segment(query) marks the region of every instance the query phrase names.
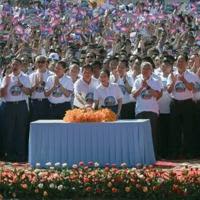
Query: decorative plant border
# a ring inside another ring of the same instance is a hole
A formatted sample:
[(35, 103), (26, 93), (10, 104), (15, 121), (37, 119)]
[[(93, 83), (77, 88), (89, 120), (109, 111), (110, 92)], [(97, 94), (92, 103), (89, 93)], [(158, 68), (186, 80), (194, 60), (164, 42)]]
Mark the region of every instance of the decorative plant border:
[(177, 200), (192, 199), (196, 200), (200, 198), (200, 170), (196, 168), (186, 167), (182, 170), (173, 170), (159, 169), (151, 166), (132, 168), (127, 168), (127, 166), (124, 162), (119, 169), (114, 165), (110, 166), (108, 165), (103, 168), (100, 168), (98, 163), (89, 162), (86, 166), (82, 161), (77, 165), (75, 164), (69, 169), (66, 163), (54, 163), (56, 164), (46, 163), (47, 169), (41, 169), (39, 162), (36, 166), (36, 168), (26, 168), (4, 167), (0, 167), (0, 199), (18, 198), (19, 199), (77, 199), (85, 198), (94, 199), (113, 199), (132, 199), (136, 200), (143, 199), (153, 200), (158, 199), (172, 199)]

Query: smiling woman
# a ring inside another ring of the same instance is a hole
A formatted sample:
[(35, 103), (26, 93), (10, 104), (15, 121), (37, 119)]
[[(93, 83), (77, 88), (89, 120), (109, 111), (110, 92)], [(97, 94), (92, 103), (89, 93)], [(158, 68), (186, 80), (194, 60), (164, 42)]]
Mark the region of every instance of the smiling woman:
[(120, 118), (120, 114), (122, 105), (122, 93), (119, 87), (116, 83), (111, 83), (109, 82), (110, 72), (106, 69), (102, 69), (100, 73), (100, 80), (101, 84), (97, 87), (94, 93), (94, 103), (93, 107), (97, 109), (98, 108), (108, 108), (110, 109), (117, 114), (117, 117)]

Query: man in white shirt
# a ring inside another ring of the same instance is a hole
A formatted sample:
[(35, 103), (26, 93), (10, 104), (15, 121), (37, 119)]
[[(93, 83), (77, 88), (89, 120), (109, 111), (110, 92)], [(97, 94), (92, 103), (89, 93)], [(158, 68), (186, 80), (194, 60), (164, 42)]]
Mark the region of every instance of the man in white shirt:
[(141, 65), (141, 76), (138, 77), (135, 82), (133, 86), (133, 90), (132, 91), (134, 98), (136, 98), (136, 107), (135, 111), (137, 120), (138, 119), (150, 119), (153, 139), (155, 152), (157, 151), (157, 127), (159, 111), (158, 101), (157, 101), (162, 95), (161, 87), (162, 87), (159, 80), (154, 78), (152, 75), (153, 69), (151, 63), (147, 62), (143, 62)]
[(7, 158), (5, 159), (12, 161), (26, 161), (27, 152), (28, 132), (27, 134), (28, 128), (28, 115), (29, 117), (28, 109), (26, 101), (28, 95), (30, 95), (30, 90), (31, 86), (30, 84), (29, 77), (21, 71), (21, 60), (15, 58), (12, 61), (11, 68), (12, 66), (12, 73), (4, 77), (1, 86), (1, 96), (4, 97), (5, 103), (5, 108), (4, 113), (5, 111), (4, 121), (6, 129), (5, 130), (5, 150)]
[(161, 156), (161, 158), (165, 158), (168, 157), (169, 145), (170, 121), (170, 109), (171, 97), (167, 90), (167, 83), (168, 77), (172, 71), (173, 67), (173, 65), (168, 58), (164, 58), (161, 65), (160, 70), (159, 77), (162, 84), (163, 93), (162, 97), (158, 101), (160, 113), (159, 118), (158, 138), (158, 142), (159, 156)]
[(135, 117), (135, 100), (131, 94), (132, 89), (133, 85), (133, 77), (127, 74), (128, 65), (128, 61), (126, 60), (120, 60), (117, 66), (117, 76), (112, 75), (111, 78), (111, 82), (113, 82), (117, 83), (121, 90), (123, 95), (122, 104), (121, 114), (120, 115), (121, 119), (134, 119)]
[(30, 107), (31, 117), (31, 121), (35, 121), (41, 119), (48, 119), (49, 103), (48, 99), (45, 97), (44, 90), (47, 80), (49, 76), (53, 75), (53, 72), (52, 72), (47, 69), (46, 61), (47, 63), (47, 58), (44, 56), (37, 56), (35, 62), (37, 68), (38, 69), (29, 76), (31, 84), (31, 92)]
[(194, 146), (193, 145), (195, 140), (193, 128), (194, 103), (192, 99), (193, 97), (193, 92), (195, 78), (194, 74), (186, 70), (187, 68), (187, 63), (188, 59), (186, 55), (180, 55), (177, 60), (177, 71), (171, 74), (168, 79), (167, 85), (168, 91), (171, 95), (172, 99), (170, 106), (171, 117), (170, 146), (170, 153), (173, 158), (179, 156), (184, 155), (184, 156), (193, 154), (193, 150)]
[(49, 76), (46, 83), (45, 90), (44, 94), (48, 99), (50, 103), (50, 107), (49, 114), (50, 119), (63, 119), (64, 115), (67, 110), (71, 109), (71, 95), (73, 91), (73, 83), (71, 77), (67, 76), (65, 73), (66, 67), (67, 69), (67, 65), (64, 61), (60, 61), (56, 64), (55, 69), (55, 75)]
[(75, 94), (74, 103), (74, 107), (80, 108), (91, 107), (93, 103), (94, 99), (94, 91), (98, 85), (99, 83), (100, 82), (92, 77), (93, 69), (91, 65), (87, 64), (88, 65), (83, 66), (83, 69), (82, 78), (81, 78), (75, 83), (74, 88), (74, 96)]
[[(3, 134), (4, 126), (3, 128), (4, 124), (3, 120), (4, 116), (4, 103), (2, 103), (1, 94), (0, 92), (0, 139), (1, 137), (0, 144), (0, 158), (2, 159), (4, 156), (4, 152), (5, 154), (4, 149), (4, 143), (3, 138), (4, 138)], [(0, 84), (1, 86), (1, 82), (3, 77), (2, 78), (0, 73)]]

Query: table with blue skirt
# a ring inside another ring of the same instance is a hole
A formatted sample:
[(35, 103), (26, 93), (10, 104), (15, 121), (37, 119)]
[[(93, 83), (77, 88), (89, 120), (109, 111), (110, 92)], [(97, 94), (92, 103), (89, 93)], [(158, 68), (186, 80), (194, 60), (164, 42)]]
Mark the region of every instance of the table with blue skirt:
[(155, 158), (150, 125), (150, 121), (148, 120), (138, 119), (140, 120), (121, 120), (114, 122), (92, 123), (66, 123), (61, 120), (41, 120), (32, 122), (30, 126), (29, 145), (29, 163), (34, 167), (38, 162), (43, 168), (47, 162), (56, 163), (67, 163), (69, 167), (82, 161), (85, 163), (92, 161), (97, 162), (102, 166), (108, 163), (111, 164), (121, 165), (121, 163), (126, 163), (130, 167), (136, 166), (138, 164), (142, 164), (147, 165), (155, 163)]

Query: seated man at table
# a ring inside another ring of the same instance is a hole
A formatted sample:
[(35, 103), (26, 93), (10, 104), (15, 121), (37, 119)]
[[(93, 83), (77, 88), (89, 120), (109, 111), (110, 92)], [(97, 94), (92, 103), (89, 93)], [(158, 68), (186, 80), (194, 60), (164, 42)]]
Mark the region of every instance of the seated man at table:
[(50, 103), (50, 111), (49, 109), (50, 114), (49, 115), (50, 119), (61, 119), (63, 118), (66, 111), (70, 109), (71, 109), (71, 95), (73, 91), (73, 84), (72, 80), (69, 76), (65, 75), (66, 64), (64, 61), (60, 61), (56, 64), (55, 69), (55, 75), (50, 76), (47, 80), (47, 82), (45, 88), (45, 96), (49, 98), (48, 99)]
[(159, 111), (158, 99), (162, 96), (161, 87), (162, 87), (160, 81), (152, 76), (152, 73), (153, 69), (151, 63), (147, 62), (143, 62), (141, 66), (141, 74), (136, 80), (133, 87), (133, 95), (136, 99), (136, 107), (135, 111), (136, 115), (136, 119), (150, 119), (150, 120), (152, 131), (153, 140), (155, 152), (156, 152), (157, 146), (157, 126)]

